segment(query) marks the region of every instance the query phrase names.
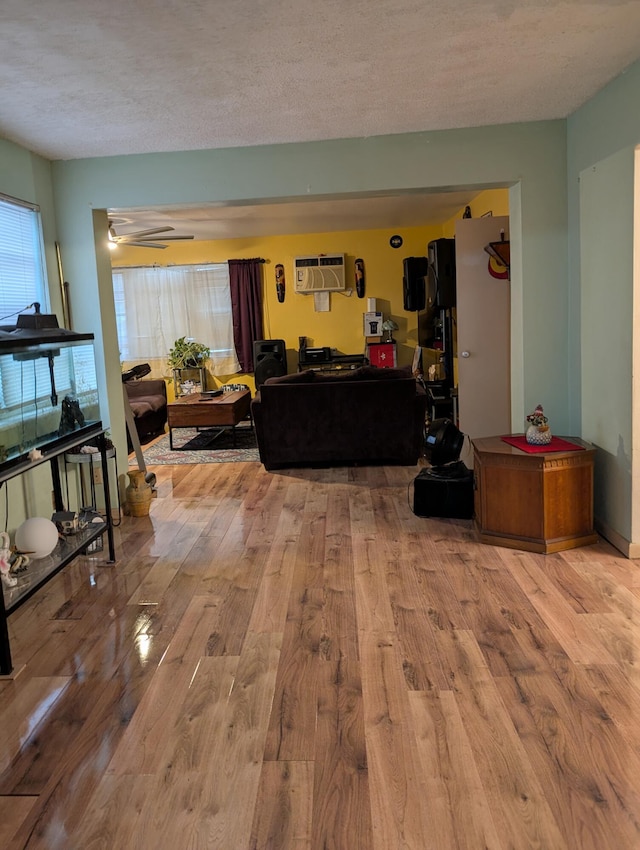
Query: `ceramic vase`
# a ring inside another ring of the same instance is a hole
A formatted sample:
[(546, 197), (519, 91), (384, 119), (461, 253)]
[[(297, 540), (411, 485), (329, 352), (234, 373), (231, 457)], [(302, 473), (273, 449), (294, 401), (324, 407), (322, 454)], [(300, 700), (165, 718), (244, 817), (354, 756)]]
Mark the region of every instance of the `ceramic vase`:
[(532, 445), (547, 445), (551, 442), (552, 436), (551, 432), (548, 426), (545, 426), (545, 430), (543, 430), (538, 426), (530, 424), (525, 434), (526, 442)]
[(148, 516), (152, 497), (152, 488), (145, 478), (145, 472), (138, 469), (134, 469), (127, 472), (130, 482), (126, 489), (126, 501), (129, 515), (135, 517)]

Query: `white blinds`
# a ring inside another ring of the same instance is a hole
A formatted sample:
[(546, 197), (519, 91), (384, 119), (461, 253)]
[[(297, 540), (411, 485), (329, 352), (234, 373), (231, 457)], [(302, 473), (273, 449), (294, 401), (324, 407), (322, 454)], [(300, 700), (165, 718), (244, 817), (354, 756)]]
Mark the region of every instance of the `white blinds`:
[(0, 324), (15, 324), (15, 315), (23, 311), (34, 302), (40, 302), (44, 313), (48, 308), (48, 303), (42, 257), (40, 219), (36, 208), (0, 196)]
[[(37, 208), (0, 195), (0, 325), (13, 326), (17, 321), (17, 314), (25, 311), (35, 302), (41, 303), (43, 313), (47, 310), (48, 299), (42, 257), (40, 218)], [(33, 398), (37, 390), (48, 385), (48, 372), (44, 363), (32, 363), (29, 368), (7, 356), (0, 363), (0, 409), (19, 408), (21, 400), (26, 397)]]

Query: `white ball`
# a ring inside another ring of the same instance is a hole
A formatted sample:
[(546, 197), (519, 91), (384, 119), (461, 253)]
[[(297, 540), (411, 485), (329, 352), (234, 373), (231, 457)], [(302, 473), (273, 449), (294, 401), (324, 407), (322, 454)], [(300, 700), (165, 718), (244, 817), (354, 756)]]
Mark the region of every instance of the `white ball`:
[(30, 558), (39, 559), (48, 556), (56, 546), (58, 539), (58, 531), (56, 525), (49, 519), (38, 517), (33, 517), (23, 522), (16, 531), (15, 538), (16, 548), (21, 552), (28, 553)]

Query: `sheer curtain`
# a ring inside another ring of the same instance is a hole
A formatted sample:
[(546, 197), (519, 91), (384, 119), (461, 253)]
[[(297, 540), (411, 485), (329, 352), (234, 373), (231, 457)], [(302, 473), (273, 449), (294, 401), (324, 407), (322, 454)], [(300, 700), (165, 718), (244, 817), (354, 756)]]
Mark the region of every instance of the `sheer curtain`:
[(231, 375), (241, 370), (234, 344), (228, 264), (224, 263), (190, 266), (121, 268), (113, 270), (114, 297), (121, 361), (148, 361), (154, 370), (166, 371), (166, 357), (175, 340), (181, 337), (191, 338), (209, 347), (211, 351), (209, 367), (213, 375)]

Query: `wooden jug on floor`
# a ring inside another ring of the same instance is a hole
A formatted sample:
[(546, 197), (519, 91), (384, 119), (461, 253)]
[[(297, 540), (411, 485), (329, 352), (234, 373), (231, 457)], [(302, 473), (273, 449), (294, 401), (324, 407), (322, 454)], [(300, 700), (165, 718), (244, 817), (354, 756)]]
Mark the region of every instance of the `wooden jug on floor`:
[(130, 482), (125, 491), (126, 495), (126, 502), (129, 515), (134, 516), (148, 516), (152, 497), (152, 490), (151, 485), (145, 480), (145, 471), (138, 469), (133, 469), (128, 471)]

